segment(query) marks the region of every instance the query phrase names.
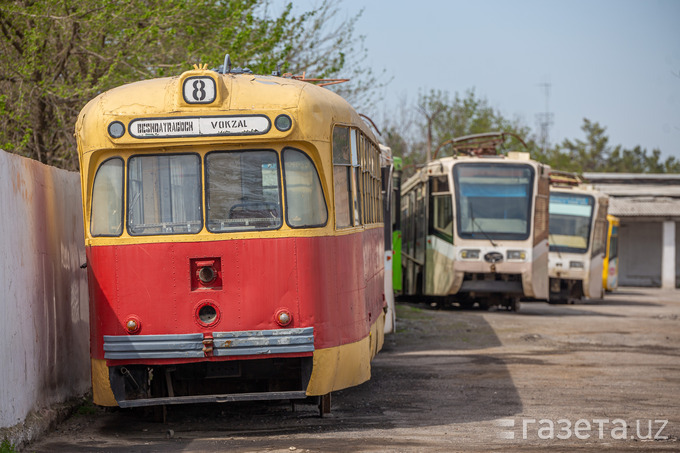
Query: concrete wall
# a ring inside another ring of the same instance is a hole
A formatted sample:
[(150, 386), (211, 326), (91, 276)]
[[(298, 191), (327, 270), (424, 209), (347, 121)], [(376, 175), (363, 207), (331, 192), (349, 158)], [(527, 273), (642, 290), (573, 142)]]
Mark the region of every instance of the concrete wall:
[(26, 441), (22, 428), (28, 415), (38, 413), (53, 405), (86, 393), (90, 387), (88, 298), (86, 272), (79, 267), (85, 260), (79, 174), (46, 166), (35, 161), (0, 151), (0, 301), (0, 428), (14, 428), (0, 430), (0, 440), (10, 432), (15, 434), (9, 437), (11, 442)]

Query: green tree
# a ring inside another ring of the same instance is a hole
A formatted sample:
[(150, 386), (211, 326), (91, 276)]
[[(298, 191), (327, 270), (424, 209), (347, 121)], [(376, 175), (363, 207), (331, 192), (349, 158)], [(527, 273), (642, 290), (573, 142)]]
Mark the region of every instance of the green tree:
[(680, 163), (673, 157), (668, 157), (665, 161), (661, 161), (661, 152), (657, 148), (648, 154), (646, 149), (637, 146), (632, 149), (624, 149), (621, 145), (609, 146), (609, 138), (606, 134), (606, 128), (588, 119), (584, 119), (581, 128), (585, 135), (585, 140), (578, 139), (574, 140), (565, 139), (562, 144), (552, 147), (546, 153), (538, 155), (538, 160), (548, 164), (554, 169), (578, 173), (589, 172), (649, 173), (680, 172)]
[(617, 149), (611, 155), (607, 164), (605, 171), (616, 172), (641, 173), (680, 173), (680, 162), (673, 157), (669, 157), (664, 161), (661, 160), (661, 150), (655, 149), (648, 155), (646, 149), (642, 149), (639, 145), (631, 150), (627, 149)]
[[(329, 0), (324, 0), (317, 10), (294, 14), (291, 3), (273, 15), (267, 0), (145, 0), (141, 1), (57, 0), (13, 0), (0, 3), (0, 147), (63, 168), (76, 169), (78, 165), (73, 126), (78, 113), (87, 101), (105, 90), (136, 80), (181, 73), (195, 63), (208, 63), (211, 68), (222, 63), (225, 53), (229, 53), (234, 66), (247, 66), (257, 73), (270, 73), (282, 62), (282, 70), (302, 71), (323, 68), (321, 59), (314, 65), (304, 58), (312, 52), (305, 40), (341, 42), (350, 53), (362, 48), (360, 38), (352, 34), (357, 16), (339, 22), (339, 28), (330, 30), (323, 25), (337, 14)], [(341, 72), (347, 59), (339, 49), (326, 51), (329, 63), (323, 76), (332, 76)]]
[(612, 152), (611, 148), (608, 144), (609, 139), (605, 134), (605, 128), (601, 126), (596, 122), (592, 122), (588, 119), (584, 119), (584, 123), (581, 128), (586, 135), (585, 141), (577, 139), (573, 141), (566, 139), (563, 142), (559, 153), (563, 153), (567, 155), (568, 160), (566, 164), (569, 168), (563, 170), (579, 172), (590, 172), (601, 171), (605, 166)]
[[(507, 119), (501, 112), (491, 107), (486, 99), (477, 97), (474, 90), (469, 90), (463, 94), (455, 93), (452, 98), (448, 92), (439, 89), (420, 94), (414, 110), (416, 114), (415, 126), (406, 130), (395, 125), (388, 125), (387, 145), (392, 147), (397, 156), (401, 150), (406, 174), (410, 172), (408, 166), (412, 168), (425, 162), (429, 143), (432, 158), (450, 155), (450, 151), (444, 146), (438, 146), (449, 139), (469, 135), (497, 131), (514, 133), (523, 139), (532, 151), (538, 148), (531, 137), (530, 129), (516, 120)], [(510, 149), (521, 149), (519, 144), (509, 140), (506, 146)]]
[(384, 70), (376, 76), (369, 64), (368, 52), (365, 46), (365, 36), (357, 34), (356, 25), (363, 13), (363, 9), (348, 18), (343, 18), (345, 13), (340, 10), (341, 1), (324, 0), (319, 7), (309, 14), (303, 31), (294, 37), (286, 57), (290, 70), (298, 74), (304, 72), (317, 78), (335, 78), (350, 79), (346, 82), (328, 87), (348, 100), (361, 112), (375, 107), (379, 90), (388, 83)]

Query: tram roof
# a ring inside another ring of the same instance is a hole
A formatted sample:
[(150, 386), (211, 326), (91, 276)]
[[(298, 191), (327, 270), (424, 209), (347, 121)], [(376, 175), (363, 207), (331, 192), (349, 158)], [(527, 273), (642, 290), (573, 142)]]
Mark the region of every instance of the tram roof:
[[(330, 122), (355, 125), (377, 143), (376, 137), (352, 106), (342, 97), (326, 88), (308, 82), (286, 77), (228, 73), (224, 74), (205, 69), (196, 69), (177, 76), (138, 81), (108, 90), (91, 100), (81, 111), (76, 126), (79, 150), (83, 154), (117, 145), (136, 147), (158, 146), (158, 140), (135, 140), (128, 135), (114, 141), (107, 132), (108, 125), (117, 119), (127, 126), (135, 119), (148, 119), (230, 115), (249, 115), (264, 114), (270, 117), (271, 123), (279, 113), (286, 113), (298, 120), (298, 127), (284, 133), (278, 131), (272, 125), (266, 136), (266, 140), (281, 138), (308, 140), (330, 140), (331, 129), (324, 126)], [(217, 95), (214, 103), (189, 105), (183, 97), (183, 82), (190, 77), (213, 77), (217, 84)], [(174, 141), (208, 144), (212, 142), (224, 142), (224, 136), (190, 137)], [(244, 139), (263, 140), (263, 135), (247, 135), (238, 135)], [(93, 130), (97, 133), (85, 133)], [(298, 117), (305, 117), (303, 122)]]

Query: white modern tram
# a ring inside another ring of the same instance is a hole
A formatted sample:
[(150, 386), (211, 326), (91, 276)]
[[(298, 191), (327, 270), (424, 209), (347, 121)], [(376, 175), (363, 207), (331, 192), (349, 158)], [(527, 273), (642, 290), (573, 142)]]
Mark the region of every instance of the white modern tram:
[(549, 240), (550, 244), (549, 265), (550, 287), (549, 303), (572, 303), (584, 298), (595, 299), (604, 297), (604, 291), (602, 274), (606, 250), (608, 196), (587, 185), (577, 175), (561, 172), (552, 172), (550, 180), (550, 229)]
[(401, 204), (403, 295), (443, 297), (445, 301), (467, 306), (477, 304), (481, 307), (500, 306), (516, 311), (520, 299), (548, 299), (548, 216), (550, 167), (530, 159), (529, 152), (498, 154), (498, 150), (512, 133), (488, 133), (463, 137), (446, 142), (454, 148), (456, 156), (432, 160), (403, 184)]
[(384, 290), (386, 306), (386, 315), (385, 319), (384, 334), (395, 332), (396, 322), (395, 299), (393, 285), (393, 265), (394, 261), (393, 240), (393, 224), (392, 220), (394, 205), (394, 189), (393, 185), (394, 161), (391, 148), (380, 144), (381, 167), (383, 204), (384, 232)]

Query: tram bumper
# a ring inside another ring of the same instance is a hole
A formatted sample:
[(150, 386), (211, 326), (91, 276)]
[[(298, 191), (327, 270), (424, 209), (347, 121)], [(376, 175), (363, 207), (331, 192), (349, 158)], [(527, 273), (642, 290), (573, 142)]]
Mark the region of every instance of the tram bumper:
[(469, 273), (465, 273), (461, 287), (459, 292), (494, 293), (523, 294), (523, 289), (521, 274), (507, 274), (489, 273), (485, 274)]
[(313, 367), (314, 336), (313, 327), (288, 329), (229, 332), (213, 332), (208, 339), (202, 334), (117, 336), (104, 336), (105, 361), (100, 361), (108, 375), (104, 384), (109, 395), (101, 398), (98, 391), (95, 403), (125, 407), (203, 403), (291, 399), (305, 399)]
[(491, 294), (501, 293), (514, 296), (534, 297), (534, 289), (532, 279), (532, 272), (530, 262), (525, 265), (517, 263), (496, 263), (491, 265), (484, 263), (466, 263), (463, 267), (459, 261), (456, 266), (464, 269), (456, 270), (452, 294), (459, 293), (468, 293)]

